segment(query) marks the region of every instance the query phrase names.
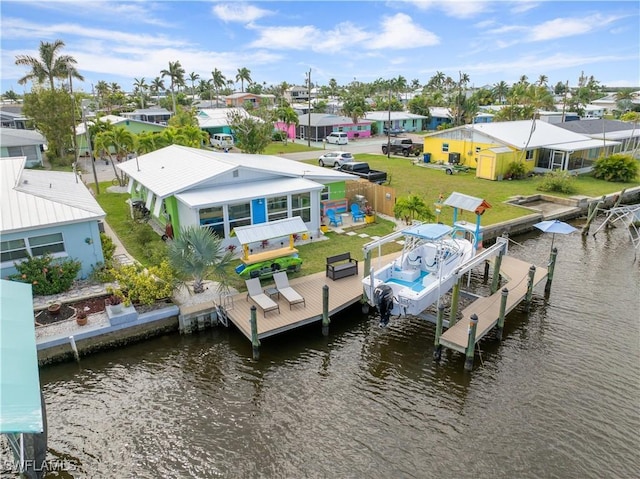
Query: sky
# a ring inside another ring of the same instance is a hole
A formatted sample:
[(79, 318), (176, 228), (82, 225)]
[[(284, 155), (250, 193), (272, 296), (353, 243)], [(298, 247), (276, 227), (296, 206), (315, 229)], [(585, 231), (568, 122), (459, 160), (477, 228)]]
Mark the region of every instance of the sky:
[(378, 1), (131, 1), (65, 0), (21, 1), (1, 0), (1, 92), (12, 90), (20, 95), (31, 90), (31, 82), (20, 86), (17, 81), (29, 71), (27, 67), (15, 65), (16, 55), (38, 56), (39, 42), (64, 41), (63, 54), (74, 56), (85, 82), (74, 81), (74, 89), (89, 92), (98, 81), (116, 82), (126, 91), (132, 91), (135, 79), (144, 79), (148, 85), (171, 62), (179, 60), (187, 75), (193, 72), (208, 80), (214, 67), (233, 80), (241, 67), (249, 69), (252, 81), (268, 86), (281, 84), (304, 85), (308, 74), (314, 84), (327, 85), (332, 78), (340, 85), (403, 77), (410, 83), (416, 78), (423, 85), (438, 71), (457, 80), (460, 72), (468, 74), (472, 86), (479, 87), (505, 81), (510, 85), (525, 75), (533, 83), (543, 74), (551, 86), (561, 82), (575, 86), (582, 72), (608, 87), (640, 87), (640, 9), (638, 1), (458, 1), (454, 0)]

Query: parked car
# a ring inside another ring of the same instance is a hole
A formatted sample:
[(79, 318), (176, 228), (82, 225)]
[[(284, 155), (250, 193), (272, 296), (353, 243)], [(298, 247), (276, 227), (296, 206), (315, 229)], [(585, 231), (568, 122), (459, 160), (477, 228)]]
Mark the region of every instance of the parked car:
[(387, 180), (387, 173), (379, 170), (372, 170), (367, 162), (348, 162), (339, 167), (338, 170), (358, 176), (374, 183), (381, 184), (385, 183)]
[(400, 128), (394, 127), (389, 130), (385, 127), (383, 130), (383, 134), (385, 135), (389, 134), (391, 136), (397, 136), (401, 135), (405, 133), (405, 129), (404, 128)]
[(326, 153), (319, 157), (318, 163), (321, 167), (328, 166), (334, 167), (338, 167), (345, 163), (355, 161), (355, 159), (350, 152), (338, 151), (332, 151)]

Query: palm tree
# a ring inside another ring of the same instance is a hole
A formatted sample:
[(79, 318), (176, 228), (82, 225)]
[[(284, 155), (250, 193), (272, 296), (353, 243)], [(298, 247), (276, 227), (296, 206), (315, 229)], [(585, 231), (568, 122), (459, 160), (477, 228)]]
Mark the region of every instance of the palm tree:
[(194, 72), (191, 72), (188, 77), (189, 81), (191, 81), (192, 86), (191, 93), (193, 95), (195, 95), (195, 83), (200, 77), (200, 75)]
[(148, 85), (146, 84), (144, 76), (140, 79), (134, 78), (134, 86), (136, 90), (136, 91), (140, 93), (140, 97), (141, 107), (143, 110), (145, 106), (144, 103), (144, 95)]
[(501, 105), (504, 101), (509, 91), (509, 86), (505, 81), (501, 81), (493, 86), (492, 92), (495, 97), (497, 97), (498, 101), (499, 101)]
[(537, 82), (538, 86), (546, 86), (548, 82), (548, 77), (545, 75), (541, 74), (538, 79)]
[(66, 55), (59, 55), (59, 51), (66, 45), (62, 40), (57, 40), (52, 43), (44, 42), (40, 41), (39, 51), (40, 59), (26, 55), (20, 55), (16, 56), (15, 64), (31, 67), (31, 71), (17, 81), (23, 86), (27, 81), (31, 81), (35, 80), (40, 83), (44, 83), (48, 79), (52, 92), (55, 88), (54, 79), (66, 79), (70, 76), (84, 82), (84, 77), (73, 67), (77, 62), (72, 56)]
[(224, 87), (227, 81), (227, 80), (220, 70), (219, 71), (216, 67), (212, 72), (212, 80), (216, 93), (216, 108), (219, 103), (219, 93), (220, 89)]
[(179, 61), (169, 62), (169, 69), (164, 69), (160, 72), (162, 77), (168, 76), (170, 79), (170, 89), (172, 96), (173, 113), (177, 112), (176, 111), (176, 106), (175, 91), (174, 89), (176, 85), (184, 84), (184, 77), (185, 71), (182, 67)]
[(299, 118), (291, 106), (286, 107), (282, 107), (277, 110), (276, 115), (277, 119), (283, 121), (285, 124), (287, 129), (287, 133), (285, 136), (285, 146), (288, 138), (288, 131), (291, 124), (299, 124)]
[(410, 224), (415, 219), (426, 221), (430, 221), (436, 219), (428, 206), (422, 198), (417, 195), (413, 194), (406, 197), (399, 198), (394, 206), (394, 214), (396, 218), (404, 219), (407, 224)]
[(165, 90), (164, 82), (163, 82), (162, 78), (158, 77), (155, 77), (151, 84), (150, 88), (152, 92), (155, 92), (156, 96), (156, 103), (159, 103), (159, 92)]
[(227, 270), (233, 257), (232, 253), (223, 247), (222, 240), (208, 229), (195, 225), (181, 228), (180, 232), (174, 240), (169, 243), (168, 252), (169, 261), (183, 281), (193, 281), (192, 287), (195, 294), (204, 293), (204, 282), (207, 277), (216, 281), (218, 292), (224, 291), (228, 286), (228, 275)]
[(244, 92), (244, 83), (246, 80), (248, 84), (252, 82), (252, 80), (250, 75), (251, 73), (249, 69), (243, 67), (238, 69), (235, 79), (241, 82), (241, 91)]

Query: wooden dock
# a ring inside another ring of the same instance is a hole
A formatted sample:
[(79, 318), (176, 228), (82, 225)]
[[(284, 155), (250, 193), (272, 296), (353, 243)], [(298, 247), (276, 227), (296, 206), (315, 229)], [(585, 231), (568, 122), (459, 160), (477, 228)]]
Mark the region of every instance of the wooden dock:
[[(333, 281), (322, 272), (298, 278), (290, 278), (290, 285), (301, 295), (305, 298), (306, 307), (299, 303), (290, 308), (286, 300), (273, 295), (272, 299), (279, 304), (280, 311), (270, 311), (265, 314), (257, 305), (258, 340), (322, 320), (323, 306), (323, 286), (327, 285), (329, 289), (329, 317), (360, 301), (362, 296), (362, 265), (359, 265), (359, 274)], [(232, 297), (232, 306), (226, 308), (228, 319), (251, 341), (250, 308), (255, 305), (247, 296), (246, 291)], [(273, 281), (262, 280), (263, 288), (273, 287)]]
[[(466, 353), (469, 337), (469, 327), (471, 315), (475, 314), (478, 318), (475, 341), (477, 343), (497, 324), (500, 312), (502, 289), (506, 287), (509, 291), (505, 309), (505, 315), (521, 303), (526, 296), (528, 283), (528, 275), (531, 264), (506, 255), (502, 259), (500, 274), (509, 279), (506, 284), (491, 296), (479, 298), (462, 311), (463, 318), (441, 335), (440, 340), (440, 345), (462, 353)], [(546, 279), (548, 272), (546, 268), (536, 267), (534, 278), (534, 287)]]

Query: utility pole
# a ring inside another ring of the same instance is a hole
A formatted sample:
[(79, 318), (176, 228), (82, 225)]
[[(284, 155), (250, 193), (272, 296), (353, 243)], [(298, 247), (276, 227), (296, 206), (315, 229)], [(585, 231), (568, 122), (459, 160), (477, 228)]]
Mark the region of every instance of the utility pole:
[(387, 158), (390, 158), (390, 138), (391, 132), (390, 134), (391, 126), (391, 90), (389, 87), (388, 98), (388, 114), (387, 135)]
[(311, 134), (311, 68), (308, 73), (308, 130), (307, 134), (308, 140), (308, 144), (309, 148), (311, 146), (311, 142), (310, 138)]
[(85, 110), (87, 106), (84, 101), (81, 101), (81, 106), (82, 118), (85, 130), (89, 159), (92, 165), (93, 174), (96, 187), (96, 195), (100, 194), (99, 185), (96, 169), (95, 162), (91, 146), (91, 140), (86, 118)]
[(76, 134), (76, 126), (75, 109), (76, 107), (72, 84), (72, 76), (71, 71), (68, 72), (69, 82), (69, 88), (72, 105), (72, 141), (74, 152), (74, 172), (76, 175), (76, 182), (77, 180), (77, 170), (79, 166), (78, 161), (79, 161), (78, 154), (78, 150)]

